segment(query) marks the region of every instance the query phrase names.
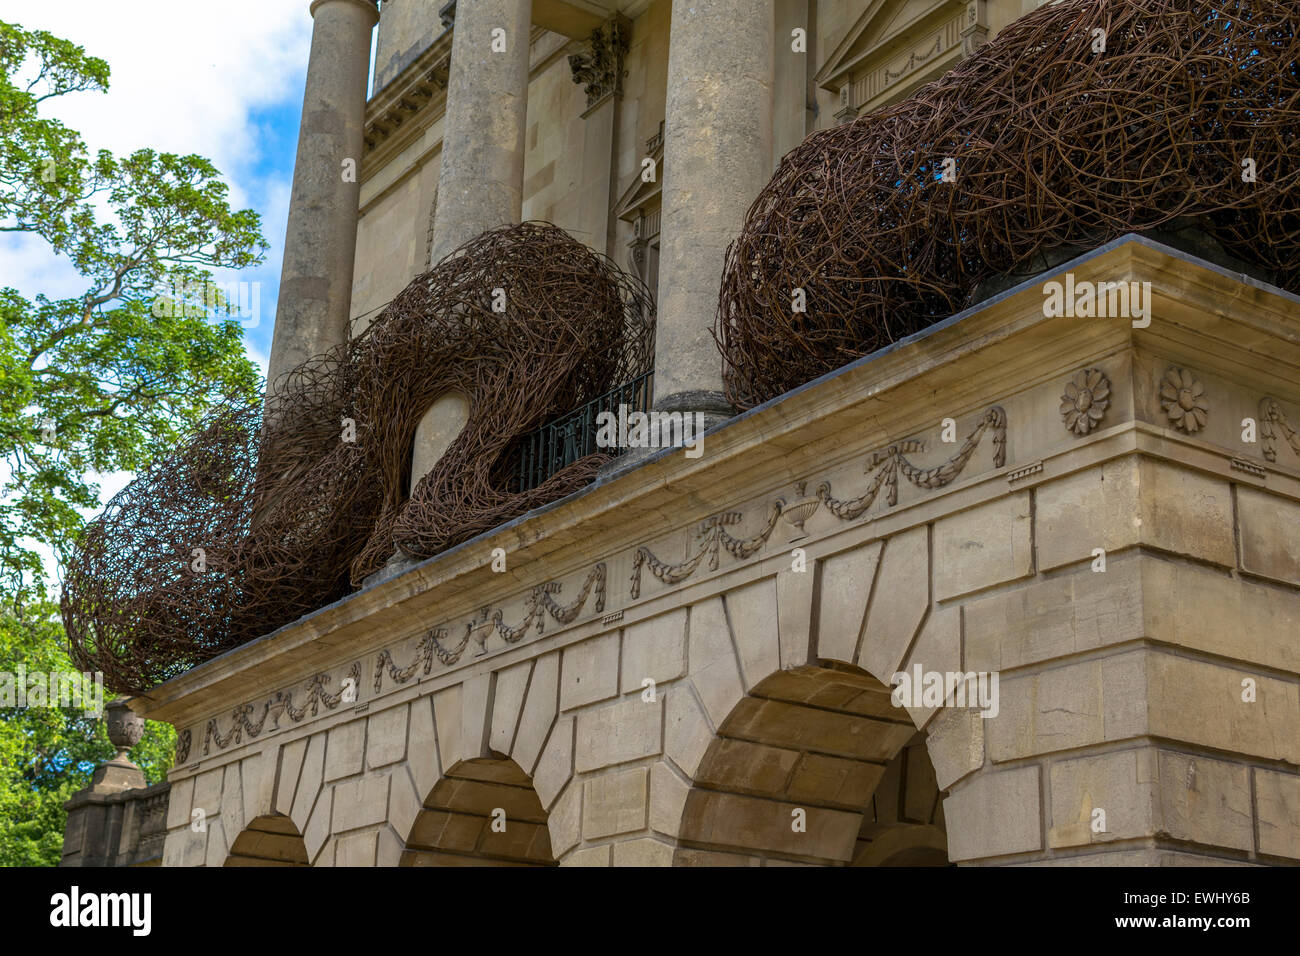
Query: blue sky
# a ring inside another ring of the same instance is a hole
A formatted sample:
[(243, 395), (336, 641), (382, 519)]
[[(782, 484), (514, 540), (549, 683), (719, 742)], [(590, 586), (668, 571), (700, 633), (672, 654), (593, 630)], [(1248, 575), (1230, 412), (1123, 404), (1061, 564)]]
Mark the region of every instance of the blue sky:
[[(217, 281), (260, 282), (261, 317), (257, 326), (245, 330), (245, 346), (251, 359), (264, 373), (269, 349), (312, 24), (308, 0), (224, 0), (219, 4), (179, 3), (145, 6), (98, 0), (0, 0), (0, 19), (31, 29), (47, 30), (83, 46), (89, 54), (106, 59), (111, 69), (109, 93), (80, 93), (47, 102), (48, 112), (82, 134), (91, 152), (104, 147), (121, 156), (142, 147), (178, 153), (198, 153), (213, 161), (229, 185), (232, 206), (257, 210), (269, 248), (263, 264), (243, 271), (217, 273)], [(68, 263), (28, 236), (0, 236), (0, 283), (16, 287), (29, 297), (40, 291), (55, 297), (81, 294), (85, 285)], [(98, 476), (104, 502), (130, 479), (127, 474)]]
[[(252, 208), (262, 216), (262, 233), (269, 246), (262, 265), (239, 271), (215, 272), (216, 281), (260, 283), (260, 321), (244, 331), (244, 346), (252, 362), (265, 374), (272, 332), (312, 25), (309, 0), (223, 0), (218, 4), (184, 2), (158, 5), (127, 4), (117, 0), (0, 0), (0, 20), (50, 32), (84, 47), (88, 54), (107, 60), (111, 71), (108, 93), (75, 93), (44, 103), (45, 112), (81, 133), (89, 150), (108, 149), (120, 156), (145, 147), (178, 154), (197, 153), (212, 161), (228, 185), (232, 208)], [(15, 287), (29, 299), (39, 292), (57, 298), (83, 294), (86, 285), (67, 261), (30, 236), (0, 234), (0, 284)], [(120, 472), (88, 476), (99, 485), (101, 502), (106, 503), (134, 477)], [(53, 553), (40, 546), (49, 580), (58, 579)]]

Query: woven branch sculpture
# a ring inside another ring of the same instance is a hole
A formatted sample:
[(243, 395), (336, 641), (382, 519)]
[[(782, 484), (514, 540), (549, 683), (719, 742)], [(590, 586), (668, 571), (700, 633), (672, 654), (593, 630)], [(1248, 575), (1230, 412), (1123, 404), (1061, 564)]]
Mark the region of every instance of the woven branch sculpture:
[[(358, 362), (358, 426), (377, 453), (382, 509), (370, 539), (352, 567), (353, 584), (379, 568), (396, 547), (409, 556), (424, 558), (588, 484), (608, 456), (592, 455), (567, 467), (530, 492), (508, 490), (516, 465), (510, 453), (519, 437), (628, 379), (648, 371), (653, 361), (653, 306), (646, 287), (554, 226), (527, 224), (484, 234), (403, 291), (372, 326)], [(411, 450), (418, 423), (431, 403), (448, 391), (458, 391), (469, 399), (469, 420), (430, 473), (420, 480), (408, 498)]]
[[(424, 558), (584, 486), (607, 458), (598, 454), (575, 462), (527, 493), (514, 490), (513, 451), (522, 435), (649, 368), (653, 351), (653, 305), (643, 284), (548, 223), (527, 223), (484, 233), (414, 281), (349, 345), (307, 362), (281, 378), (265, 411), (233, 403), (218, 408), (188, 444), (128, 485), (86, 530), (65, 573), (62, 611), (71, 652), (80, 667), (104, 672), (106, 685), (119, 692), (139, 692), (342, 597), (397, 550)], [(434, 469), (408, 494), (412, 447), (419, 421), (435, 400), (453, 390), (469, 398), (470, 418)]]
[[(1300, 4), (1293, 0), (1062, 0), (1015, 21), (947, 74), (898, 103), (809, 137), (786, 157), (748, 212), (741, 235), (728, 251), (714, 336), (724, 357), (726, 395), (740, 409), (758, 404), (968, 307), (982, 280), (1026, 268), (1054, 247), (1090, 248), (1130, 231), (1143, 231), (1190, 219), (1228, 252), (1271, 273), (1284, 288), (1300, 292)], [(955, 160), (956, 182), (941, 181), (946, 158)], [(1253, 160), (1256, 182), (1242, 181), (1247, 159)], [(802, 289), (807, 311), (794, 311), (795, 289)], [(1096, 52), (1098, 31), (1104, 31), (1104, 52)]]

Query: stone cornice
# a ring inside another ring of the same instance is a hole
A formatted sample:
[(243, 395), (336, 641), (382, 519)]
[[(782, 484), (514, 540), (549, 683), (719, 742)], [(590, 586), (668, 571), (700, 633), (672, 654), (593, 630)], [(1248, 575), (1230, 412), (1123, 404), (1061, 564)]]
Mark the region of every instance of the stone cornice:
[[(411, 121), (432, 106), (436, 112), (445, 101), (451, 48), (451, 31), (445, 31), (426, 50), (385, 86), (367, 103), (364, 128), (366, 155), (366, 164), (372, 168), (381, 165), (392, 150), (383, 148), (398, 133), (423, 128), (425, 124)], [(396, 136), (400, 140), (407, 140), (406, 136)]]
[[(372, 97), (367, 104), (364, 122), (365, 143), (361, 177), (364, 182), (405, 149), (444, 114), (453, 31), (448, 29), (438, 36), (430, 46)], [(560, 43), (555, 50), (543, 51), (539, 57), (535, 48), (530, 58), (530, 76), (565, 44)], [(548, 32), (535, 26), (530, 35), (530, 48)]]
[[(897, 444), (899, 436), (934, 430), (936, 393), (962, 422), (959, 442), (991, 407), (1029, 387), (1051, 389), (1100, 359), (1155, 348), (1164, 354), (1195, 353), (1199, 370), (1245, 371), (1277, 401), (1300, 408), (1300, 298), (1141, 238), (1125, 237), (1026, 282), (943, 322), (743, 414), (707, 433), (705, 456), (692, 460), (672, 451), (487, 533), (192, 670), (131, 703), (140, 714), (203, 732), (203, 722), (247, 701), (260, 704), (290, 687), (299, 711), (312, 695), (313, 675), (332, 669), (333, 683), (314, 694), (335, 693), (352, 662), (360, 661), (361, 705), (368, 707), (376, 653), (401, 646), (386, 662), (401, 673), (420, 664), (409, 642), (438, 624), (478, 620), (477, 607), (507, 608), (498, 625), (521, 627), (532, 594), (548, 618), (588, 633), (609, 613), (642, 614), (647, 602), (666, 599), (662, 590), (630, 601), (623, 572), (630, 554), (670, 533), (684, 535), (711, 516), (723, 514), (835, 467), (855, 476), (839, 497), (862, 494), (861, 456)], [(1125, 320), (1044, 317), (1042, 282), (1068, 271), (1078, 279), (1151, 281), (1160, 319), (1139, 330)], [(1054, 445), (1023, 435), (1016, 450), (1014, 418), (1005, 464), (988, 471), (993, 459), (983, 458), (982, 470), (934, 493), (968, 500), (976, 488), (1007, 488), (1008, 477), (1034, 463), (1044, 468), (1017, 476), (1019, 489), (1062, 474), (1056, 460), (1071, 440), (1062, 424)], [(1133, 449), (1173, 442), (1197, 449), (1205, 468), (1228, 470), (1240, 452), (1133, 420), (1104, 425), (1083, 439), (1078, 456), (1118, 441)], [(595, 564), (609, 561), (609, 602), (581, 604), (570, 626), (555, 611), (575, 604)], [(1300, 493), (1300, 468), (1260, 460), (1275, 491)], [(741, 541), (764, 531), (763, 516), (752, 509), (728, 532)], [(494, 546), (509, 554), (509, 573), (495, 575), (489, 567)], [(489, 666), (528, 649), (493, 646)], [(935, 503), (927, 499), (911, 504), (921, 516)], [(443, 651), (460, 643), (460, 634), (447, 633)], [(456, 666), (474, 666), (473, 649)], [(230, 718), (223, 715), (218, 730), (229, 734)], [(678, 587), (706, 586), (693, 579)]]

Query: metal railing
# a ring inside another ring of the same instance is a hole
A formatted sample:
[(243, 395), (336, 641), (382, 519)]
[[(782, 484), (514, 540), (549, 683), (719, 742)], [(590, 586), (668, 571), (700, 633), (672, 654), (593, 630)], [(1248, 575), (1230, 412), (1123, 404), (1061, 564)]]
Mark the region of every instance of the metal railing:
[(623, 454), (624, 448), (601, 448), (597, 446), (597, 416), (602, 412), (611, 412), (617, 417), (620, 405), (626, 405), (628, 411), (649, 412), (653, 393), (653, 370), (627, 382), (534, 431), (523, 438), (520, 451), (519, 472), (519, 491), (525, 491), (537, 487), (561, 469), (589, 455), (599, 452), (615, 455)]

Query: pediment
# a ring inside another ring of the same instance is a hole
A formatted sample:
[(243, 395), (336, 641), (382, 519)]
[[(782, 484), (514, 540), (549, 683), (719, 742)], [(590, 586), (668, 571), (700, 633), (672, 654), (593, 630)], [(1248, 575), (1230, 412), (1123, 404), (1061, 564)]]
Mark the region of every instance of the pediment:
[(968, 5), (964, 0), (871, 0), (869, 6), (848, 31), (815, 75), (814, 81), (823, 88), (835, 93), (855, 76), (879, 66), (909, 44), (913, 44), (944, 21), (957, 16)]
[(651, 204), (661, 195), (664, 170), (663, 158), (664, 154), (662, 131), (656, 138), (657, 144), (646, 155), (654, 161), (656, 173), (655, 181), (643, 182), (640, 167), (634, 174), (630, 183), (620, 196), (614, 207), (615, 218), (626, 221), (636, 220), (641, 209)]

